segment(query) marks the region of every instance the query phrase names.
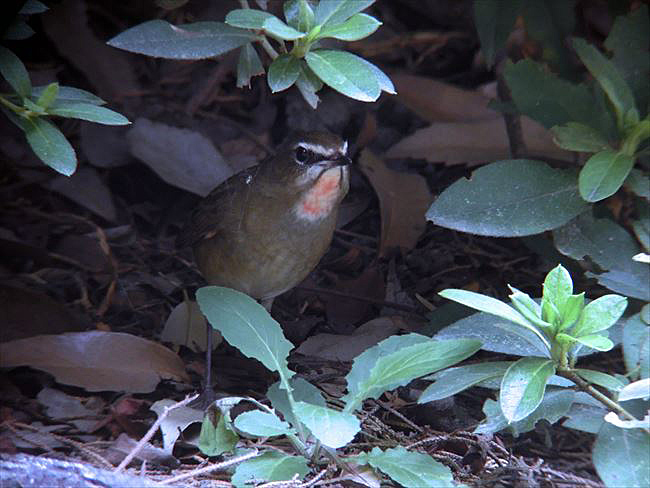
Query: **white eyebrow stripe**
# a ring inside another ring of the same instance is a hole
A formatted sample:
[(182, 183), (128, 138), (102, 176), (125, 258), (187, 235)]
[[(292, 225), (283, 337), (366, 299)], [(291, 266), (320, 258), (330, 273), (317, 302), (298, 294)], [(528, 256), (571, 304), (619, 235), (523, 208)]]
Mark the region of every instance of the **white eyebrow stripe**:
[(343, 154), (347, 154), (348, 146), (348, 142), (349, 141), (345, 140), (342, 145), (340, 151)]

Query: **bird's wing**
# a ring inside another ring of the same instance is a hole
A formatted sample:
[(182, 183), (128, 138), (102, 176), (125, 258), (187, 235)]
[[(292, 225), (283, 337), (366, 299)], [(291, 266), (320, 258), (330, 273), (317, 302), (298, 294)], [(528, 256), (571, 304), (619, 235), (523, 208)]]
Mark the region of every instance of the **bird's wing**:
[(222, 229), (229, 228), (238, 225), (238, 220), (243, 218), (247, 197), (250, 193), (250, 187), (257, 171), (257, 166), (244, 170), (232, 176), (211, 191), (198, 205), (191, 215), (189, 221), (185, 224), (176, 241), (178, 247), (191, 246), (203, 239), (209, 239), (219, 235)]

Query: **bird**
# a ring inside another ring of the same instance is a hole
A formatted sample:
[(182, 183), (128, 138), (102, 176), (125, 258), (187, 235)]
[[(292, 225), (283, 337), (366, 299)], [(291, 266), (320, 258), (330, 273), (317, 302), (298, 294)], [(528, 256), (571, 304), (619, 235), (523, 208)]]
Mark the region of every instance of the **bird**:
[[(347, 154), (348, 143), (338, 136), (328, 132), (295, 132), (284, 141), (275, 153), (257, 165), (235, 174), (219, 185), (199, 203), (177, 237), (177, 247), (192, 246), (197, 267), (208, 284), (232, 288), (259, 300), (269, 311), (274, 298), (297, 285), (314, 269), (329, 247), (333, 237), (339, 205), (349, 190), (349, 169), (351, 161)], [(210, 368), (209, 360), (206, 366), (206, 377)]]

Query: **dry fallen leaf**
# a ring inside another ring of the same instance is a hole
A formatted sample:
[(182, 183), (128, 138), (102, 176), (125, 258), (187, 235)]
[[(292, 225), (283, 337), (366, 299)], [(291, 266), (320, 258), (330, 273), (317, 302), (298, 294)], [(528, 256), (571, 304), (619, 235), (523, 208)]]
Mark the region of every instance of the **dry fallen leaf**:
[[(511, 158), (510, 151), (505, 125), (500, 116), (489, 120), (462, 122), (437, 123), (419, 130), (399, 142), (388, 150), (387, 157), (424, 159), (431, 163), (444, 162), (448, 165), (462, 163), (479, 163)], [(561, 149), (555, 145), (549, 132), (542, 126), (524, 115), (521, 120), (523, 139), (529, 156), (567, 160), (572, 158), (572, 153)]]
[(499, 113), (487, 108), (490, 98), (476, 91), (465, 90), (452, 85), (429, 78), (405, 74), (393, 74), (391, 78), (397, 90), (397, 99), (424, 119), (430, 122), (443, 122), (476, 121), (495, 118)]
[(89, 391), (125, 391), (135, 393), (147, 393), (153, 391), (161, 379), (189, 382), (183, 363), (175, 353), (160, 344), (130, 334), (113, 332), (91, 331), (86, 332), (36, 336), (0, 344), (0, 367), (7, 368), (26, 366), (45, 371), (53, 375), (58, 382), (84, 388)]
[(206, 350), (207, 346), (207, 326), (212, 330), (213, 336), (212, 346), (214, 350), (223, 340), (220, 333), (207, 324), (206, 320), (195, 301), (180, 302), (172, 311), (168, 317), (160, 337), (160, 341), (186, 346), (197, 352)]
[(234, 171), (207, 137), (197, 131), (170, 126), (166, 124), (149, 120), (145, 118), (137, 118), (128, 132), (127, 137), (131, 153), (146, 164), (165, 181), (170, 184), (202, 196), (205, 196), (220, 183), (232, 175)]
[(432, 201), (431, 195), (425, 180), (420, 175), (394, 171), (387, 167), (384, 161), (375, 156), (369, 149), (364, 149), (359, 159), (359, 166), (370, 182), (378, 196), (380, 204), (381, 220), (381, 235), (379, 249), (379, 256), (385, 256), (392, 247), (399, 247), (405, 250), (410, 250), (415, 246), (426, 225), (425, 214)]
[[(389, 149), (386, 156), (390, 158), (407, 158), (424, 159), (430, 162), (444, 162), (448, 164), (485, 162), (510, 158), (510, 148), (504, 121), (500, 113), (487, 107), (491, 98), (480, 91), (468, 91), (429, 78), (403, 74), (399, 74), (392, 77), (398, 92), (397, 96), (400, 101), (420, 116), (433, 124), (417, 131)], [(571, 153), (556, 146), (549, 131), (528, 117), (521, 116), (523, 141), (530, 156), (558, 159), (571, 159)]]
[(81, 167), (71, 176), (57, 176), (47, 184), (48, 188), (66, 197), (107, 220), (112, 221), (116, 221), (117, 215), (111, 192), (102, 180), (95, 169), (91, 167)]
[(364, 324), (355, 330), (352, 335), (332, 334), (323, 333), (310, 337), (297, 348), (295, 351), (305, 355), (318, 357), (329, 360), (340, 361), (351, 361), (365, 350), (397, 332), (400, 328), (401, 320), (390, 317), (380, 317)]

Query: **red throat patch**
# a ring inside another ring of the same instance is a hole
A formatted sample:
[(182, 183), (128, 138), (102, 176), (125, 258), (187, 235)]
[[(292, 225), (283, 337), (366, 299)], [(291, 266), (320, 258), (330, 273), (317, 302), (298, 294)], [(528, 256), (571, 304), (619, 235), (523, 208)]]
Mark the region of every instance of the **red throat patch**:
[(341, 181), (341, 170), (338, 166), (325, 171), (318, 180), (316, 184), (305, 194), (296, 207), (296, 213), (298, 217), (308, 220), (318, 220), (327, 216), (332, 210), (339, 196)]

